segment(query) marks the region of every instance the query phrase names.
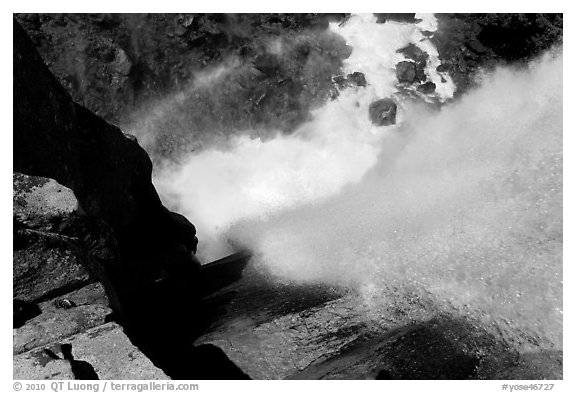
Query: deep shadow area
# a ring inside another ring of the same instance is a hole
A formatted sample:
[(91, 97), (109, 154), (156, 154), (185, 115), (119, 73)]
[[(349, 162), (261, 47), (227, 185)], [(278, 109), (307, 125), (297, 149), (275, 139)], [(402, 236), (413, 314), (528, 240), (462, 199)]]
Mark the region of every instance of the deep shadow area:
[(545, 350), (538, 352), (529, 352), (520, 354), (512, 367), (503, 370), (494, 375), (494, 379), (525, 380), (531, 379), (546, 380), (559, 380), (563, 379), (563, 350)]
[(64, 344), (60, 346), (64, 358), (70, 362), (72, 371), (74, 375), (77, 380), (100, 380), (93, 366), (89, 362), (79, 360), (75, 360), (72, 353), (72, 344)]
[[(220, 348), (203, 342), (203, 336), (213, 334), (232, 335), (238, 332), (251, 329), (285, 315), (305, 311), (341, 297), (343, 293), (322, 285), (297, 285), (278, 282), (265, 274), (255, 264), (249, 263), (250, 254), (241, 252), (201, 267), (198, 277), (185, 277), (180, 284), (164, 282), (161, 287), (148, 291), (138, 304), (132, 305), (132, 309), (139, 307), (141, 316), (121, 323), (132, 342), (157, 366), (173, 379), (245, 379), (249, 377), (232, 362)], [(196, 340), (202, 345), (193, 345)]]
[[(475, 325), (465, 318), (446, 315), (439, 315), (427, 321), (398, 328), (370, 340), (359, 339), (349, 345), (334, 356), (314, 363), (288, 379), (361, 379), (398, 380), (447, 380), (492, 379), (498, 370), (505, 370), (516, 366), (519, 354), (508, 346), (502, 339)], [(535, 378), (533, 374), (527, 379)]]
[(246, 374), (228, 358), (222, 349), (216, 346), (209, 344), (205, 344), (194, 347), (190, 357), (201, 361), (195, 362), (195, 367), (191, 370), (190, 379), (226, 380), (250, 380), (251, 378)]
[[(408, 379), (412, 380), (423, 379), (458, 380), (473, 379), (477, 378), (477, 369), (481, 360), (474, 354), (470, 353), (463, 348), (464, 343), (450, 338), (445, 329), (439, 327), (436, 321), (430, 323), (426, 323), (401, 337), (383, 348), (382, 357), (389, 371), (390, 379)], [(383, 377), (388, 370), (379, 371), (378, 376)]]
[[(228, 263), (220, 263), (215, 274), (202, 274), (200, 265), (194, 256), (198, 240), (195, 228), (186, 218), (164, 207), (151, 181), (152, 163), (148, 155), (136, 141), (85, 108), (75, 103), (48, 69), (24, 30), (13, 20), (14, 170), (30, 176), (47, 177), (72, 190), (85, 221), (69, 229), (75, 237), (82, 239), (87, 248), (81, 263), (103, 283), (112, 309), (129, 338), (158, 366), (174, 379), (191, 379), (204, 360), (194, 356), (193, 340), (211, 322), (200, 313), (202, 294), (214, 290), (239, 277), (248, 256), (243, 254)], [(70, 358), (79, 377), (92, 379), (96, 377), (88, 365)], [(33, 306), (19, 304), (16, 324), (22, 323), (36, 312)]]
[(201, 266), (200, 271), (201, 279), (199, 283), (200, 286), (199, 291), (202, 297), (206, 296), (240, 279), (251, 255), (248, 251), (241, 251), (216, 261)]
[(13, 299), (13, 328), (19, 328), (23, 326), (27, 321), (41, 314), (41, 310), (37, 304), (17, 299)]
[(202, 267), (199, 274), (195, 276), (181, 277), (178, 281), (174, 276), (141, 292), (142, 295), (137, 303), (127, 305), (129, 312), (117, 317), (131, 341), (157, 366), (173, 379), (249, 379), (219, 348), (211, 346), (194, 346), (193, 342), (218, 316), (201, 301), (202, 296), (229, 284), (233, 281), (239, 279), (250, 257), (247, 252), (241, 252)]

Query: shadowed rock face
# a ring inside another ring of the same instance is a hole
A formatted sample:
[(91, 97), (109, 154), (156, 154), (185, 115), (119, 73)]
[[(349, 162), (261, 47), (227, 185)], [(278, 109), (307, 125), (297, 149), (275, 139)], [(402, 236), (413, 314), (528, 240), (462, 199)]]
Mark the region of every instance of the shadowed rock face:
[[(138, 304), (138, 292), (150, 290), (150, 286), (159, 281), (187, 280), (194, 276), (197, 266), (193, 257), (197, 243), (194, 226), (183, 217), (168, 211), (162, 204), (151, 182), (152, 164), (147, 154), (133, 138), (126, 137), (121, 131), (74, 102), (46, 67), (23, 29), (14, 20), (14, 170), (30, 175), (51, 178), (72, 190), (78, 202), (79, 210), (98, 222), (102, 230), (111, 232), (117, 247), (117, 258), (108, 258), (99, 265), (96, 261), (93, 269), (109, 290), (113, 288), (120, 294), (114, 308), (121, 308), (119, 303)], [(92, 239), (90, 249), (97, 249), (105, 236), (94, 235), (94, 227), (84, 223), (74, 232), (81, 232)]]
[(101, 218), (117, 229), (126, 225), (145, 210), (156, 211), (160, 208), (159, 199), (150, 181), (151, 163), (143, 149), (134, 141), (125, 137), (119, 129), (108, 124), (82, 107), (74, 103), (58, 82), (49, 72), (36, 51), (32, 43), (18, 24), (14, 21), (14, 168), (24, 173), (53, 178), (63, 185), (72, 189), (85, 211)]

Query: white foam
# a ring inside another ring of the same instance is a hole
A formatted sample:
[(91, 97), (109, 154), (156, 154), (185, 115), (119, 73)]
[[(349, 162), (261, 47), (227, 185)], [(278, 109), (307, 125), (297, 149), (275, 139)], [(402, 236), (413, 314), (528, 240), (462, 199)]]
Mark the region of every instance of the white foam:
[[(341, 27), (333, 23), (330, 28), (342, 35), (353, 48), (352, 56), (344, 62), (345, 72), (363, 71), (369, 83), (367, 88), (347, 89), (336, 99), (313, 113), (313, 120), (305, 124), (290, 136), (280, 135), (265, 142), (244, 135), (233, 139), (229, 150), (209, 149), (187, 158), (179, 168), (171, 167), (158, 173), (154, 181), (164, 200), (176, 207), (197, 225), (200, 238), (200, 255), (207, 259), (214, 259), (229, 250), (223, 245), (218, 247), (211, 243), (225, 237), (227, 229), (237, 221), (248, 218), (263, 217), (279, 210), (319, 200), (338, 193), (347, 185), (357, 183), (375, 163), (380, 152), (382, 140), (392, 133), (395, 127), (378, 128), (371, 124), (368, 115), (368, 105), (376, 99), (388, 96), (397, 91), (396, 86), (395, 64), (404, 57), (396, 51), (411, 42), (418, 43), (423, 38), (420, 27), (413, 24), (393, 23), (377, 24), (374, 15), (352, 15)], [(218, 253), (213, 253), (219, 248), (223, 249)]]

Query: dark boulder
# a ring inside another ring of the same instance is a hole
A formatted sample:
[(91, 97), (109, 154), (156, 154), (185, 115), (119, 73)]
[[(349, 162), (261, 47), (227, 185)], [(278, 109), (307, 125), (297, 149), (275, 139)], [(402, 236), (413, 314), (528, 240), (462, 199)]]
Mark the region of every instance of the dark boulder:
[(29, 320), (41, 314), (41, 311), (37, 304), (17, 299), (13, 299), (13, 328), (16, 329), (22, 326)]
[(370, 104), (369, 109), (369, 115), (372, 123), (378, 126), (385, 126), (392, 125), (396, 123), (396, 117), (397, 105), (392, 99), (388, 98), (384, 98), (376, 101)]
[(346, 87), (347, 82), (346, 78), (342, 75), (338, 74), (339, 75), (332, 75), (331, 80), (332, 82), (337, 88), (342, 89)]
[(416, 69), (416, 73), (415, 80), (418, 82), (424, 82), (427, 80), (427, 76), (425, 72), (425, 62), (424, 64), (420, 63), (421, 64), (417, 64)]
[(364, 74), (360, 72), (354, 72), (347, 75), (347, 80), (352, 84), (356, 86), (363, 87), (367, 85), (366, 79)]
[(416, 64), (411, 61), (402, 61), (396, 64), (396, 75), (399, 82), (406, 83), (413, 83), (416, 81), (417, 71)]
[(425, 94), (430, 94), (434, 93), (436, 88), (436, 84), (430, 81), (427, 82), (422, 84), (417, 87), (417, 90), (422, 93)]
[(396, 51), (402, 54), (407, 58), (419, 64), (425, 64), (429, 57), (428, 53), (425, 52), (414, 44), (411, 43), (408, 45)]

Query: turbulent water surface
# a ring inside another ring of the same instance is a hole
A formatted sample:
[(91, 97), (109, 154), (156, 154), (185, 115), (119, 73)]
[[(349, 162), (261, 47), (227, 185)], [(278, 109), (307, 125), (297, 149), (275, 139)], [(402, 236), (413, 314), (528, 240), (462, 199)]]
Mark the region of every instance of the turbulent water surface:
[[(356, 15), (330, 29), (344, 37), (354, 51), (344, 64), (345, 72), (361, 71), (366, 75), (368, 87), (343, 89), (339, 97), (313, 113), (313, 119), (292, 133), (263, 141), (245, 136), (235, 137), (228, 148), (206, 149), (187, 158), (176, 169), (172, 166), (156, 174), (155, 183), (166, 202), (187, 216), (197, 226), (200, 240), (200, 257), (208, 261), (229, 253), (233, 243), (252, 249), (256, 261), (281, 279), (298, 282), (319, 282), (356, 287), (368, 302), (385, 303), (392, 295), (392, 288), (406, 287), (420, 296), (461, 309), (473, 308), (495, 319), (504, 319), (562, 345), (562, 53), (547, 54), (522, 68), (502, 68), (484, 76), (478, 86), (454, 102), (450, 100), (456, 89), (449, 76), (437, 73), (438, 52), (422, 32), (436, 30), (435, 17), (422, 14), (418, 24), (394, 23), (376, 24), (373, 16)], [(367, 116), (369, 103), (397, 92), (394, 65), (404, 57), (395, 51), (412, 42), (429, 54), (426, 76), (438, 85), (435, 95), (421, 99), (445, 104), (439, 110), (418, 102), (399, 99), (399, 124), (389, 127), (374, 127)]]

